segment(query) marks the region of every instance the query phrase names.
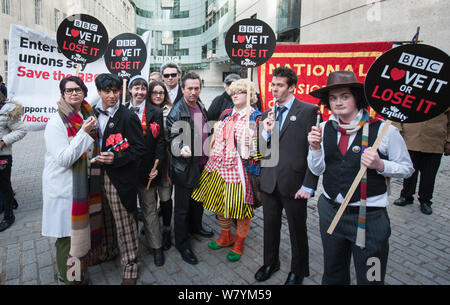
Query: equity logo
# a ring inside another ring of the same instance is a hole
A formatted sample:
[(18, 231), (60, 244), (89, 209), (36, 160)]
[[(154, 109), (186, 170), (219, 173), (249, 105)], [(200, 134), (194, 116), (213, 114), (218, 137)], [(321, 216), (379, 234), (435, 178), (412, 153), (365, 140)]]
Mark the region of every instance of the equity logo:
[(389, 118), (393, 117), (396, 118), (400, 119), (402, 122), (406, 120), (409, 117), (405, 115), (395, 106), (390, 106), (390, 108), (384, 107), (383, 108), (381, 112), (381, 113), (386, 115)]
[(247, 58), (246, 59), (241, 61), (241, 65), (244, 66), (254, 66), (252, 67), (256, 66), (256, 62), (253, 61)]

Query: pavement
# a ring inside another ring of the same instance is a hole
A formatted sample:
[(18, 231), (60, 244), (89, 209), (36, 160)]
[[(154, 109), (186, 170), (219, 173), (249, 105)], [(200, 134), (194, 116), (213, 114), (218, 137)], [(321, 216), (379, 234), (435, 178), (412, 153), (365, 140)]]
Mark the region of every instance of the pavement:
[[(13, 160), (12, 181), (19, 207), (15, 212), (16, 220), (13, 226), (0, 234), (0, 285), (58, 285), (54, 243), (55, 239), (41, 236), (42, 198), (42, 176), (45, 148), (43, 140), (43, 131), (29, 132), (24, 139), (13, 146)], [(450, 228), (448, 224), (450, 220), (450, 157), (443, 157), (436, 181), (433, 202), (433, 215), (425, 215), (420, 212), (417, 199), (412, 206), (398, 207), (392, 204), (388, 208), (392, 232), (390, 239), (389, 257), (385, 281), (386, 285), (450, 285)], [(165, 252), (166, 262), (161, 268), (154, 265), (152, 253), (140, 242), (139, 251), (139, 275), (138, 284), (153, 285), (283, 285), (289, 272), (291, 256), (289, 234), (286, 216), (283, 217), (280, 248), (281, 271), (276, 272), (267, 282), (259, 283), (254, 278), (254, 274), (263, 263), (263, 227), (262, 208), (256, 210), (245, 246), (245, 251), (239, 262), (229, 262), (226, 257), (228, 249), (210, 250), (206, 244), (212, 239), (193, 236), (192, 248), (199, 260), (198, 264), (193, 266), (184, 262), (175, 247)], [(320, 285), (323, 269), (323, 252), (319, 229), (319, 221), (317, 207), (318, 196), (321, 192), (321, 180), (315, 198), (308, 201), (308, 217), (307, 221), (309, 241), (310, 276), (304, 280), (304, 285)], [(90, 267), (88, 272), (93, 285), (120, 285), (120, 259), (115, 260)], [(219, 237), (220, 227), (213, 213), (205, 211), (203, 224), (214, 231), (214, 239)], [(223, 92), (220, 87), (204, 88), (201, 97), (207, 106), (213, 97)], [(402, 180), (392, 179), (390, 200), (391, 204), (399, 196)], [(352, 270), (352, 284), (356, 284), (354, 272)], [(232, 226), (233, 233), (236, 227)]]

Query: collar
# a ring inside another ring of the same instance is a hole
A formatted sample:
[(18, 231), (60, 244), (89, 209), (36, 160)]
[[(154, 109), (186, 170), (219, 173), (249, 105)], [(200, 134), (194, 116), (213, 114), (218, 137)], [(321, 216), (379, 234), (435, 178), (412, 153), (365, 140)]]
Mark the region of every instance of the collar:
[(239, 117), (245, 116), (246, 114), (246, 112), (247, 108), (245, 108), (239, 111), (237, 111), (236, 107), (233, 107), (233, 111), (232, 111), (231, 115), (235, 115), (233, 114), (238, 113)]
[[(361, 108), (356, 116), (348, 125), (355, 125), (359, 123), (363, 115), (364, 110), (362, 109)], [(329, 118), (329, 120), (336, 121), (339, 125), (340, 123), (339, 116), (333, 113)]]
[[(118, 101), (113, 107), (109, 107), (106, 111), (107, 111), (110, 117), (113, 117), (119, 108), (120, 106), (120, 102)], [(102, 101), (98, 102), (95, 107), (96, 108), (103, 111), (102, 105)], [(100, 114), (103, 114), (101, 111)]]
[[(288, 113), (290, 110), (292, 106), (295, 99), (295, 96), (292, 96), (292, 97), (287, 104), (283, 105), (287, 108), (287, 111), (284, 113)], [(278, 103), (277, 106), (279, 106)]]

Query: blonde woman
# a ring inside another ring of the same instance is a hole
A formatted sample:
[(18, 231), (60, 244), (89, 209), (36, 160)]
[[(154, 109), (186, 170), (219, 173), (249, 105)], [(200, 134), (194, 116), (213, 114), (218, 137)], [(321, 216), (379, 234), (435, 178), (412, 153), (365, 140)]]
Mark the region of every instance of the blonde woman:
[[(251, 176), (259, 176), (260, 168), (259, 156), (256, 147), (257, 128), (261, 113), (250, 106), (249, 117), (249, 129), (247, 129), (247, 95), (250, 95), (250, 100), (253, 105), (257, 100), (254, 84), (244, 78), (233, 82), (230, 87), (230, 95), (233, 101), (234, 107), (223, 112), (215, 128), (214, 137), (209, 159), (201, 176), (199, 187), (192, 193), (192, 198), (197, 201), (203, 202), (203, 207), (208, 210), (217, 213), (221, 228), (221, 236), (207, 245), (213, 250), (233, 246), (226, 257), (231, 261), (238, 261), (243, 253), (245, 239), (250, 228), (251, 220), (254, 216), (254, 206), (257, 200), (255, 194), (256, 190), (252, 188)], [(231, 232), (231, 219), (237, 219), (237, 230), (234, 238)], [(246, 159), (246, 146), (250, 154)]]

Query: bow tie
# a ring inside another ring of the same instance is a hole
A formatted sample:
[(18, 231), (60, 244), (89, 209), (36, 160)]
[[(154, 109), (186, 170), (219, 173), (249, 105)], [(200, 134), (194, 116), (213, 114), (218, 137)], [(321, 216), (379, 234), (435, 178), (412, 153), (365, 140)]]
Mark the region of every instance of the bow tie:
[(130, 107), (130, 110), (135, 112), (137, 115), (140, 111), (140, 107), (132, 107), (134, 106)]
[(109, 112), (106, 110), (104, 110), (100, 108), (95, 108), (95, 110), (99, 116), (100, 113), (106, 115), (104, 116), (109, 116)]

